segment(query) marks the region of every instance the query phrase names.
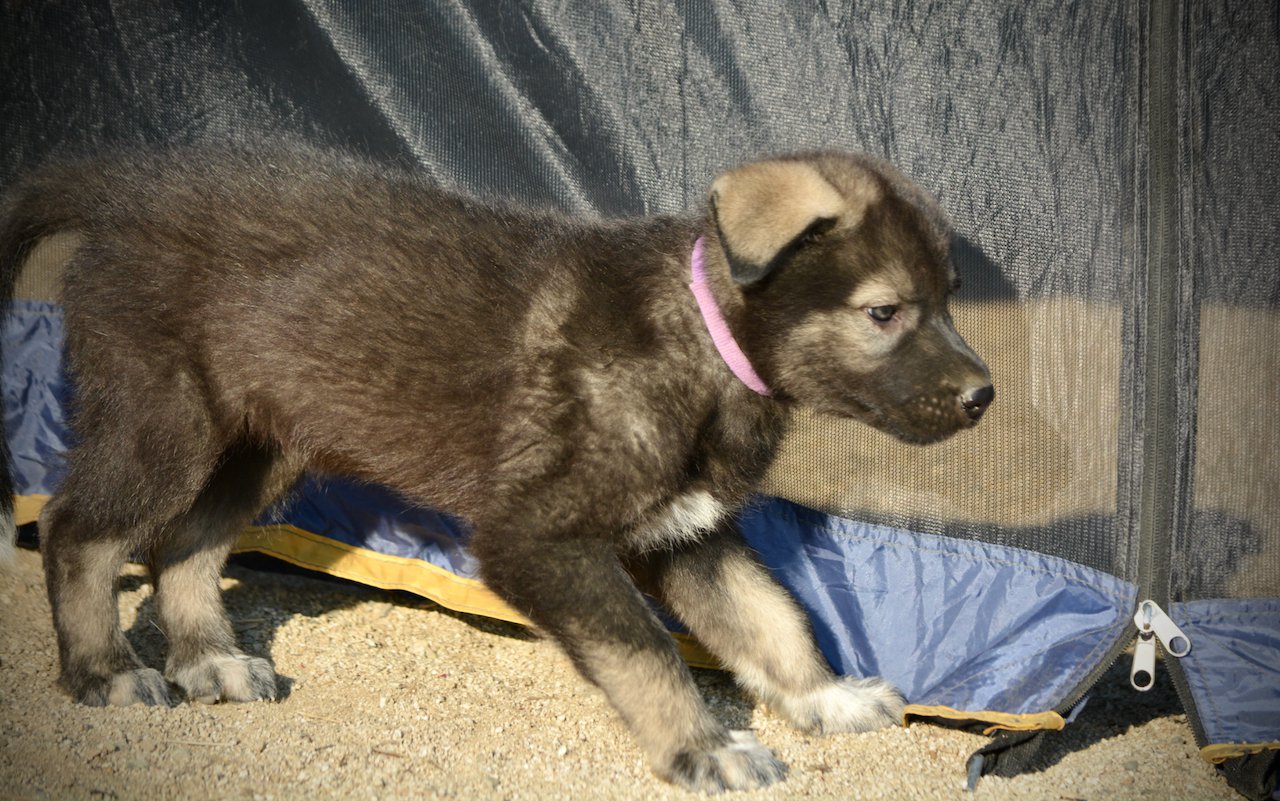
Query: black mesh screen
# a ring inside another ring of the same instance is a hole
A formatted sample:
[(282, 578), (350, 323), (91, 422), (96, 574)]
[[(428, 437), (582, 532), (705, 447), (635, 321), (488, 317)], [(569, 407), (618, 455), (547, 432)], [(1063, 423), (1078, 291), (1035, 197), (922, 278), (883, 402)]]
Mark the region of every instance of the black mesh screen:
[[(998, 398), (980, 427), (940, 446), (912, 447), (858, 425), (802, 413), (770, 479), (769, 490), (818, 508), (922, 531), (1026, 547), (1137, 579), (1128, 496), (1135, 342), (1130, 327), (1142, 286), (1135, 282), (1135, 235), (1141, 219), (1138, 160), (1141, 28), (1136, 15), (1101, 6), (1071, 16), (1047, 5), (973, 12), (920, 27), (926, 40), (902, 49), (892, 69), (862, 73), (886, 85), (858, 87), (875, 102), (906, 97), (918, 86), (929, 85), (931, 103), (917, 109), (909, 102), (891, 102), (892, 120), (880, 138), (890, 154), (939, 195), (963, 235), (954, 252), (965, 285), (953, 310), (958, 329), (991, 366)], [(876, 64), (881, 56), (869, 47), (855, 51)], [(877, 34), (874, 20), (855, 40)], [(904, 31), (885, 32), (890, 41)]]
[(1280, 218), (1280, 81), (1280, 12), (1276, 5), (1205, 4), (1192, 9), (1186, 71), (1187, 124), (1183, 132), (1186, 163), (1185, 273), (1194, 279), (1184, 310), (1189, 317), (1187, 355), (1195, 360), (1194, 416), (1190, 418), (1193, 465), (1187, 472), (1190, 509), (1173, 539), (1172, 596), (1184, 600), (1225, 597), (1276, 597), (1280, 592)]
[(892, 12), (875, 4), (790, 5), (744, 13), (713, 3), (656, 5), (637, 10), (624, 3), (451, 5), (275, 1), (251, 4), (185, 3), (173, 8), (16, 4), (0, 29), (0, 67), (6, 72), (0, 175), (8, 175), (48, 154), (129, 143), (288, 134), (342, 143), (383, 157), (414, 161), (443, 180), (475, 191), (604, 215), (697, 208), (714, 173), (744, 158), (781, 150), (831, 146), (866, 150), (890, 159), (938, 195), (963, 235), (956, 252), (967, 285), (955, 310), (959, 328), (993, 368), (998, 398), (982, 427), (936, 449), (903, 447), (872, 431), (802, 414), (767, 488), (812, 506), (927, 531), (1022, 545), (1135, 578), (1128, 513), (1131, 323), (1140, 206), (1139, 153), (1142, 29), (1137, 10), (1110, 4), (1017, 3)]

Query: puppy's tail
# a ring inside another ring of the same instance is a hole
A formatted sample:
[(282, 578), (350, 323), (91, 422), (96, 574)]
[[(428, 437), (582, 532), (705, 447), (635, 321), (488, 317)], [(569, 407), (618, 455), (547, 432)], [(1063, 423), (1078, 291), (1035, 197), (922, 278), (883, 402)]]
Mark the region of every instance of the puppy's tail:
[[(78, 219), (75, 184), (69, 182), (69, 171), (55, 168), (42, 170), (18, 181), (0, 197), (0, 319), (7, 315), (17, 278), (27, 258), (40, 240), (48, 235), (77, 227)], [(10, 470), (11, 462), (7, 437), (0, 435), (0, 566), (12, 562), (16, 535), (13, 483)]]

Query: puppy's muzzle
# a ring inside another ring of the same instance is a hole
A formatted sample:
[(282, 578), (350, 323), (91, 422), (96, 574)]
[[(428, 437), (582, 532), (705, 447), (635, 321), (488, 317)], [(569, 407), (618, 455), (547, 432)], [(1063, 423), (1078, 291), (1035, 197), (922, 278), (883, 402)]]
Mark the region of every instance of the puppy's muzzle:
[(972, 424), (977, 424), (994, 398), (994, 387), (989, 384), (980, 387), (972, 388), (961, 394), (960, 399), (961, 404)]

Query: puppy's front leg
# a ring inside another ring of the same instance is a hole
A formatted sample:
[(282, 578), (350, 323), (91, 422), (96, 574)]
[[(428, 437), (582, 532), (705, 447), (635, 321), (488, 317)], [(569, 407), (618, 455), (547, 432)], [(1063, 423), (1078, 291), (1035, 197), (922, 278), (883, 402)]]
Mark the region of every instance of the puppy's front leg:
[(713, 792), (761, 787), (781, 779), (785, 767), (747, 731), (729, 731), (711, 716), (672, 640), (622, 568), (609, 542), (583, 539), (530, 542), (514, 536), (504, 542), (478, 532), (472, 544), (487, 585), (561, 644), (583, 675), (601, 688), (629, 727), (660, 777), (694, 791)]
[(678, 550), (650, 557), (643, 570), (666, 604), (678, 616), (694, 636), (737, 676), (740, 682), (798, 728), (815, 733), (865, 731), (901, 722), (904, 701), (896, 689), (879, 677), (860, 679), (835, 677), (816, 646), (807, 619), (799, 606), (768, 572), (742, 538), (731, 521), (697, 542), (685, 544)]

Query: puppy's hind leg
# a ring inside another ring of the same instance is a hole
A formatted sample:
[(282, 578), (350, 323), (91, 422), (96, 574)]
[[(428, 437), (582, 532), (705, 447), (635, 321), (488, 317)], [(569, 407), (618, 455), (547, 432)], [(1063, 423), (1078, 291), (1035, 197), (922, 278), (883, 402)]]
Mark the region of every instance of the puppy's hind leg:
[(114, 425), (115, 420), (85, 425), (93, 410), (81, 414), (82, 441), (70, 451), (68, 473), (59, 491), (40, 514), (39, 525), (48, 592), (58, 641), (61, 667), (60, 684), (77, 700), (88, 705), (169, 704), (168, 688), (160, 673), (142, 665), (120, 629), (114, 581), (123, 562), (134, 552), (147, 548), (164, 522), (191, 504), (205, 478), (197, 452), (198, 446), (165, 448), (164, 458), (152, 458), (156, 453), (145, 445), (154, 439), (150, 432), (139, 432), (137, 424)]
[(650, 559), (645, 568), (663, 600), (688, 628), (745, 686), (798, 728), (814, 733), (859, 732), (901, 723), (904, 700), (896, 689), (881, 678), (836, 678), (817, 647), (803, 611), (765, 569), (730, 522), (700, 541)]
[(58, 641), (61, 665), (60, 682), (78, 701), (91, 705), (168, 704), (168, 686), (159, 672), (142, 665), (120, 630), (114, 581), (121, 564), (130, 554), (149, 550), (168, 522), (192, 507), (217, 463), (221, 448), (199, 385), (184, 370), (151, 354), (82, 353), (72, 337), (68, 344), (78, 380), (76, 430), (80, 440), (69, 453), (67, 474), (56, 496), (45, 508), (39, 520), (48, 590)]
[(192, 508), (167, 525), (151, 550), (149, 563), (156, 585), (159, 624), (168, 639), (169, 652), (164, 677), (183, 689), (189, 700), (201, 702), (272, 700), (276, 699), (276, 675), (270, 661), (242, 653), (237, 644), (222, 602), (219, 581), (230, 547), (255, 513), (289, 487), (299, 472), (266, 448), (240, 443), (227, 453)]
[(142, 704), (169, 705), (172, 701), (163, 675), (141, 663), (120, 628), (115, 586), (115, 579), (130, 550), (129, 540), (114, 529), (115, 536), (96, 536), (102, 519), (88, 519), (79, 509), (66, 503), (62, 494), (48, 503), (39, 518), (47, 587), (57, 635), (61, 668), (59, 684), (79, 702), (93, 706)]
[(485, 581), (491, 588), (559, 642), (585, 677), (601, 688), (627, 724), (658, 775), (693, 791), (712, 792), (763, 787), (781, 779), (786, 768), (747, 731), (729, 731), (709, 713), (671, 638), (620, 565), (610, 543), (597, 539), (531, 542), (527, 534), (514, 532), (504, 539), (489, 538), (479, 529), (473, 543)]

